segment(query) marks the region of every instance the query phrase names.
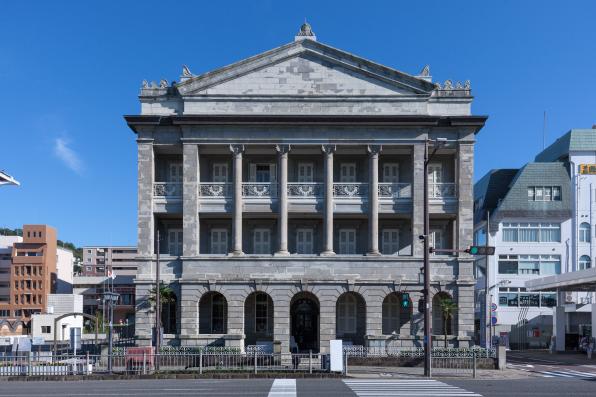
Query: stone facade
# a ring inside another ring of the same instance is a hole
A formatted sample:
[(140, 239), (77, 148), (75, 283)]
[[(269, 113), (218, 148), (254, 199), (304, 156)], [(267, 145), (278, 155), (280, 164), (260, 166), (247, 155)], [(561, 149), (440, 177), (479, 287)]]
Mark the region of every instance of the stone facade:
[[(423, 169), (425, 144), (433, 154), (430, 181), (430, 222), (434, 247), (465, 249), (471, 244), (473, 227), (472, 179), (475, 135), (482, 127), (487, 117), (471, 115), (471, 93), (469, 84), (433, 84), (426, 67), (420, 76), (409, 75), (317, 42), (312, 35), (303, 32), (293, 42), (223, 68), (196, 77), (185, 66), (179, 83), (144, 83), (140, 93), (141, 115), (125, 116), (130, 128), (137, 134), (139, 179), (137, 303), (136, 333), (140, 341), (149, 342), (155, 315), (147, 299), (155, 279), (156, 239), (159, 231), (161, 278), (176, 292), (176, 314), (164, 336), (168, 343), (190, 346), (213, 344), (233, 346), (280, 343), (282, 350), (328, 350), (330, 340), (338, 337), (357, 345), (397, 344), (405, 347), (422, 345), (422, 315), (416, 311), (422, 288), (422, 244), (417, 237), (423, 233)], [(474, 280), (471, 258), (464, 254), (432, 256), (432, 294), (447, 293), (458, 303), (459, 312), (448, 329), (450, 345), (469, 346), (474, 332)], [(435, 318), (436, 343), (443, 343), (440, 319)]]

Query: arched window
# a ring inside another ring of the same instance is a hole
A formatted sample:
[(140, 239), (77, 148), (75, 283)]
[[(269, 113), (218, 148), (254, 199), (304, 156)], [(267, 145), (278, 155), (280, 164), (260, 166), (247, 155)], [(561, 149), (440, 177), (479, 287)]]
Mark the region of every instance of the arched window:
[(351, 342), (355, 345), (364, 345), (364, 336), (366, 332), (366, 304), (362, 296), (354, 292), (347, 292), (340, 296), (337, 302), (336, 309), (336, 338)]
[(590, 242), (591, 232), (591, 228), (590, 224), (584, 222), (580, 224), (579, 229), (579, 241), (582, 242)]
[(223, 334), (227, 333), (227, 302), (225, 297), (219, 292), (208, 292), (202, 296), (199, 302), (199, 333), (204, 334)]
[(591, 260), (589, 256), (585, 255), (584, 255), (580, 257), (579, 261), (578, 270), (582, 270), (589, 269), (591, 266)]
[[(177, 333), (177, 296), (173, 292), (167, 296), (165, 301), (161, 304), (161, 315), (163, 330), (164, 334), (173, 334)], [(164, 299), (163, 295), (161, 298)]]
[(394, 292), (387, 295), (382, 304), (382, 333), (385, 335), (390, 335), (393, 333), (400, 334), (409, 333), (408, 330), (403, 330), (403, 329), (411, 319), (412, 309), (412, 301), (408, 298), (408, 304), (405, 308), (402, 301), (402, 295)]
[(274, 317), (274, 308), (272, 298), (265, 292), (258, 291), (252, 293), (246, 298), (244, 306), (244, 323), (245, 345), (254, 345), (259, 341), (273, 341)]

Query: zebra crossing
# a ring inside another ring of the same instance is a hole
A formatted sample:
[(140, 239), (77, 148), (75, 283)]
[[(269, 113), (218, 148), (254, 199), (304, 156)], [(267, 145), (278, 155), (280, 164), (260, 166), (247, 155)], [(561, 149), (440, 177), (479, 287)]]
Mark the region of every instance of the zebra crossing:
[(343, 381), (357, 396), (362, 397), (389, 396), (413, 396), (420, 397), (425, 396), (448, 397), (479, 397), (482, 395), (435, 380), (415, 379), (383, 380), (375, 380), (365, 379), (359, 380), (352, 379)]
[(568, 378), (591, 379), (596, 379), (596, 373), (579, 371), (575, 370), (566, 369), (564, 370), (552, 370), (546, 371), (542, 370), (537, 372), (541, 374), (542, 377), (551, 378), (555, 377)]

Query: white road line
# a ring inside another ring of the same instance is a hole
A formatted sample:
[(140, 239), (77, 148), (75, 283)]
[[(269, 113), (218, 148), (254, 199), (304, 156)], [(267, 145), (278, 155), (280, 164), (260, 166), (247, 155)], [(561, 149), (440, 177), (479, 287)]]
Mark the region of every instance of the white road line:
[(421, 397), (425, 396), (448, 397), (480, 397), (482, 395), (434, 380), (344, 380), (344, 382), (358, 397), (393, 396), (410, 396)]
[(269, 392), (268, 397), (296, 397), (296, 379), (275, 379)]
[(570, 378), (577, 377), (572, 375), (556, 371), (539, 371), (540, 373), (549, 375), (557, 377), (563, 377)]
[(582, 372), (580, 371), (572, 370), (569, 369), (564, 372), (572, 374), (576, 374), (579, 376), (587, 377), (591, 378), (596, 377), (596, 373)]

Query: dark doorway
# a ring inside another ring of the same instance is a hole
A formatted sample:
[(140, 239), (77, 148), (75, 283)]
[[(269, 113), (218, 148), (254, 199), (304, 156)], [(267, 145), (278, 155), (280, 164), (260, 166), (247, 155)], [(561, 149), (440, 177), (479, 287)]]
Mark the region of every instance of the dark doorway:
[(317, 298), (313, 295), (306, 293), (299, 293), (292, 299), (291, 308), (291, 334), (290, 349), (299, 352), (307, 352), (311, 350), (314, 352), (319, 352), (319, 306)]

